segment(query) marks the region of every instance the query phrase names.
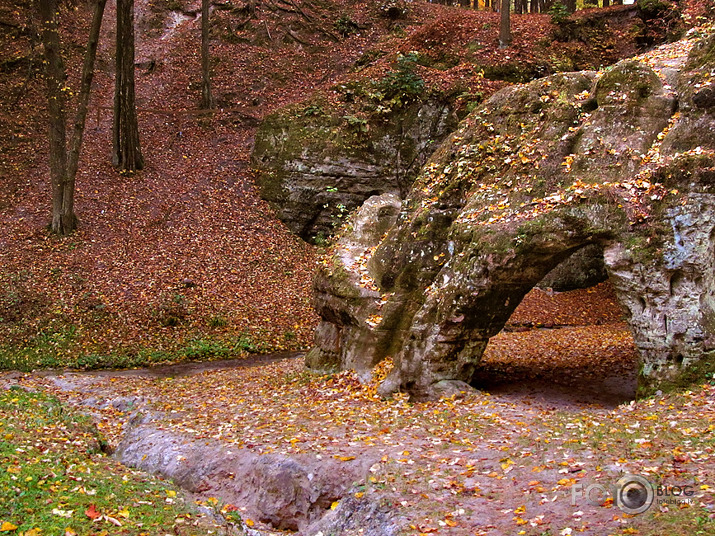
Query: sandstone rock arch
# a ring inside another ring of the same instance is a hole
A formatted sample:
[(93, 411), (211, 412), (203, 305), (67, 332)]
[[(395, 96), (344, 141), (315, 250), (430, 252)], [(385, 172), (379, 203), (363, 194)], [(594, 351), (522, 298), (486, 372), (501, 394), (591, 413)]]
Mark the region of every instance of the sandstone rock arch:
[(551, 270), (574, 253), (591, 244), (601, 245), (608, 273), (627, 315), (642, 362), (640, 384), (644, 391), (713, 366), (715, 315), (715, 192), (715, 122), (710, 101), (695, 97), (712, 84), (707, 74), (715, 60), (715, 38), (699, 42), (688, 59), (688, 43), (680, 43), (645, 57), (623, 62), (604, 72), (562, 74), (501, 91), (465, 120), (454, 135), (437, 150), (403, 203), (391, 193), (371, 198), (355, 216), (349, 229), (328, 258), (316, 282), (316, 305), (322, 320), (306, 364), (313, 368), (354, 368), (365, 375), (384, 357), (393, 356), (396, 367), (380, 388), (383, 395), (405, 389), (415, 398), (428, 398), (466, 387), (490, 337), (499, 332), (525, 294)]

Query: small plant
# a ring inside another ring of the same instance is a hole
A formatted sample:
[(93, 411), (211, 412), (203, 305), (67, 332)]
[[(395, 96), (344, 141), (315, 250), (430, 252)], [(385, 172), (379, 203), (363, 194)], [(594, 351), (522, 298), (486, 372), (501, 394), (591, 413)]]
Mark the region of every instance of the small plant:
[(373, 84), (373, 91), (368, 96), (379, 103), (375, 111), (381, 113), (388, 113), (420, 98), (425, 90), (425, 82), (415, 71), (419, 61), (419, 53), (411, 52), (405, 55), (400, 55), (396, 63), (396, 69), (390, 72), (381, 80)]
[(342, 37), (347, 37), (355, 33), (359, 30), (359, 25), (347, 15), (342, 15), (334, 24), (335, 29)]
[(555, 2), (548, 11), (548, 13), (550, 16), (552, 24), (559, 26), (563, 25), (569, 17), (569, 12), (567, 8), (564, 4), (560, 2)]
[(307, 106), (300, 111), (299, 116), (306, 117), (313, 117), (318, 116), (325, 115), (325, 111), (320, 105), (312, 104)]
[(243, 351), (251, 353), (256, 353), (260, 352), (262, 348), (262, 344), (257, 344), (249, 334), (244, 333), (237, 338), (234, 343), (233, 348), (235, 350)]
[(368, 123), (366, 119), (365, 119), (350, 115), (342, 117), (347, 122), (349, 129), (357, 133), (364, 133), (368, 132)]
[(313, 237), (312, 241), (315, 246), (322, 247), (327, 247), (330, 243), (329, 239), (325, 234), (325, 233), (321, 231), (317, 233), (315, 237)]
[(189, 315), (189, 311), (186, 303), (186, 299), (181, 293), (175, 293), (170, 295), (166, 295), (161, 298), (160, 302), (155, 311), (154, 315), (158, 322), (164, 327), (176, 327), (186, 320)]
[[(343, 203), (339, 203), (335, 205), (335, 210), (331, 212), (332, 228), (338, 228), (344, 221), (349, 212), (348, 207)], [(323, 209), (329, 210), (331, 207), (329, 203), (323, 205)]]
[(227, 326), (228, 322), (226, 318), (220, 315), (215, 315), (210, 317), (207, 323), (209, 327), (215, 328), (219, 328)]
[(217, 341), (202, 339), (191, 341), (189, 345), (182, 351), (187, 359), (196, 361), (216, 359), (225, 359), (231, 356), (232, 352), (232, 348)]
[(485, 46), (481, 43), (477, 41), (472, 41), (468, 43), (466, 47), (468, 51), (472, 53), (476, 52), (485, 48)]

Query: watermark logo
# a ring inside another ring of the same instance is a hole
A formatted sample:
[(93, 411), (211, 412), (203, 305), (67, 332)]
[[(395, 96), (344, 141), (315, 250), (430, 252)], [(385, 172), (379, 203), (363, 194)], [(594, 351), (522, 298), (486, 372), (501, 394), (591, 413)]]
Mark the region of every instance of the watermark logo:
[(571, 505), (575, 506), (584, 500), (588, 505), (602, 506), (611, 500), (624, 512), (630, 515), (637, 515), (646, 511), (654, 504), (664, 504), (669, 505), (686, 503), (690, 504), (695, 491), (693, 487), (689, 485), (678, 486), (668, 485), (656, 485), (643, 476), (627, 474), (622, 477), (609, 489), (604, 485), (597, 483), (591, 484), (585, 487), (582, 483), (576, 483), (571, 488)]

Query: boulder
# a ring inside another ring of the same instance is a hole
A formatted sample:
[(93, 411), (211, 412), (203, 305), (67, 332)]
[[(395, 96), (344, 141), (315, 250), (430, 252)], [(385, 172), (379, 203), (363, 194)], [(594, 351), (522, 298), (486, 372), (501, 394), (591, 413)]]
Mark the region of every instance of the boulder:
[[(354, 368), (366, 378), (376, 363), (391, 355), (396, 366), (380, 388), (383, 395), (406, 390), (416, 400), (462, 391), (470, 382), (489, 339), (498, 333), (527, 292), (559, 265), (587, 247), (602, 251), (607, 273), (626, 312), (642, 362), (640, 384), (643, 393), (712, 369), (715, 349), (715, 191), (715, 115), (698, 92), (715, 65), (715, 39), (699, 41), (688, 58), (689, 42), (677, 43), (643, 57), (621, 62), (603, 71), (560, 74), (500, 91), (467, 118), (426, 164), (400, 208), (399, 216), (386, 234), (363, 232), (364, 224), (348, 229), (326, 259), (316, 280), (316, 305), (322, 320), (308, 365), (337, 369)], [(359, 256), (353, 244), (361, 241)]]
[(164, 430), (156, 422), (164, 417), (157, 413), (144, 412), (136, 414), (125, 429), (125, 434), (117, 448), (115, 458), (125, 464), (172, 479), (180, 486), (191, 492), (220, 497), (230, 503), (244, 505), (242, 515), (269, 524), (279, 530), (303, 531), (310, 525), (319, 521), (335, 502), (346, 496), (355, 482), (364, 481), (369, 473), (369, 469), (380, 458), (370, 454), (345, 462), (332, 459), (324, 460), (308, 454), (289, 456), (277, 454), (261, 454), (248, 448), (239, 448), (213, 440), (192, 440), (177, 433)]

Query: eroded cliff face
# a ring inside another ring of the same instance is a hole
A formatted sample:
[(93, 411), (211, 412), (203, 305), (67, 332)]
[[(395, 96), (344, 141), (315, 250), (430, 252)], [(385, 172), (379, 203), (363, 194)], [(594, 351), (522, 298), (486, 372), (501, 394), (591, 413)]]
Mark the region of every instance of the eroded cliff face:
[(713, 367), (715, 344), (715, 222), (713, 210), (715, 201), (715, 37), (699, 40), (684, 40), (599, 72), (561, 74), (500, 91), (467, 118), (426, 164), (404, 203), (389, 195), (372, 198), (354, 217), (353, 225), (326, 259), (316, 282), (316, 307), (322, 319), (307, 366), (317, 369), (354, 368), (366, 375), (383, 357), (392, 356), (396, 366), (380, 388), (384, 396), (401, 389), (416, 398), (428, 398), (467, 388), (489, 339), (499, 332), (525, 294), (553, 269), (582, 249), (594, 245), (603, 248), (608, 274), (626, 311), (642, 361), (641, 387), (646, 391)]

